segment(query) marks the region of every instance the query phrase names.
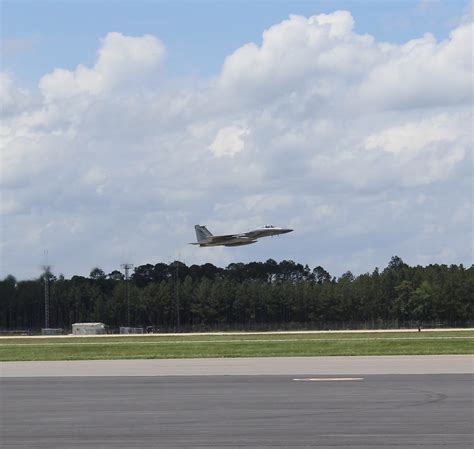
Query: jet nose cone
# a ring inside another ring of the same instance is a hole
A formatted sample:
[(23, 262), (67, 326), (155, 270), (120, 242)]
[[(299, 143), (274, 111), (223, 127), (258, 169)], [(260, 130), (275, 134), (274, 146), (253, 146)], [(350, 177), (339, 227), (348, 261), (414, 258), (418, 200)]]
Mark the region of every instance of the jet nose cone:
[(286, 233), (293, 232), (293, 229), (285, 229), (284, 228), (283, 233)]

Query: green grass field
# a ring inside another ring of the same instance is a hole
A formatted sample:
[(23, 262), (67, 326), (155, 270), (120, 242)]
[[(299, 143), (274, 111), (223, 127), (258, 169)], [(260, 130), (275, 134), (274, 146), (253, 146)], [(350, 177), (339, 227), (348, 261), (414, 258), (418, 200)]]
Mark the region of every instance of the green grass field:
[(432, 354), (474, 354), (474, 331), (426, 332), (419, 333), (409, 332), (364, 333), (331, 333), (311, 334), (307, 333), (295, 334), (282, 333), (278, 334), (266, 334), (169, 336), (161, 335), (153, 336), (38, 338), (33, 337), (0, 339), (0, 361), (87, 360), (110, 359), (148, 359), (171, 358), (295, 356), (413, 355)]

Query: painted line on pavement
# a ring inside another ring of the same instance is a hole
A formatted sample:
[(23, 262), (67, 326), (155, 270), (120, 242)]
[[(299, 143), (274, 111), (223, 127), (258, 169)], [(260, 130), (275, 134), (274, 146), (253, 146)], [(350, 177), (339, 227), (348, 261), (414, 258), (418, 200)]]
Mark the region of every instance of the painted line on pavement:
[(348, 381), (363, 380), (363, 378), (359, 377), (339, 377), (337, 378), (297, 378), (293, 379), (293, 381), (312, 382), (322, 382), (341, 381)]

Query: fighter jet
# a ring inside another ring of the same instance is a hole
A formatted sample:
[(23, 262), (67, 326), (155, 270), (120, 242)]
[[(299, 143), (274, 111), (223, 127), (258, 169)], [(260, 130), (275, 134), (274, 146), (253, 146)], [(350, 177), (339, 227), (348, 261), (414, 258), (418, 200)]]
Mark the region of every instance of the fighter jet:
[(193, 245), (199, 245), (200, 247), (219, 246), (241, 246), (256, 243), (258, 238), (278, 235), (288, 233), (293, 231), (292, 229), (276, 227), (272, 225), (267, 225), (260, 227), (248, 232), (237, 234), (222, 235), (214, 236), (205, 226), (195, 225), (195, 229), (197, 238), (197, 243), (190, 243)]

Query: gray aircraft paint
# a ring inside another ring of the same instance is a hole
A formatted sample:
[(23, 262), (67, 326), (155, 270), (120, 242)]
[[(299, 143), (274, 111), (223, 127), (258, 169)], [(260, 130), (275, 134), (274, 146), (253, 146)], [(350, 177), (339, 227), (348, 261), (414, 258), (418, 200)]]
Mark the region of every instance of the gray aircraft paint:
[(199, 225), (195, 225), (197, 243), (190, 243), (201, 247), (218, 246), (239, 246), (252, 244), (257, 242), (259, 238), (284, 234), (294, 231), (288, 228), (281, 228), (270, 225), (266, 225), (247, 232), (238, 234), (218, 235), (214, 236), (205, 226)]

